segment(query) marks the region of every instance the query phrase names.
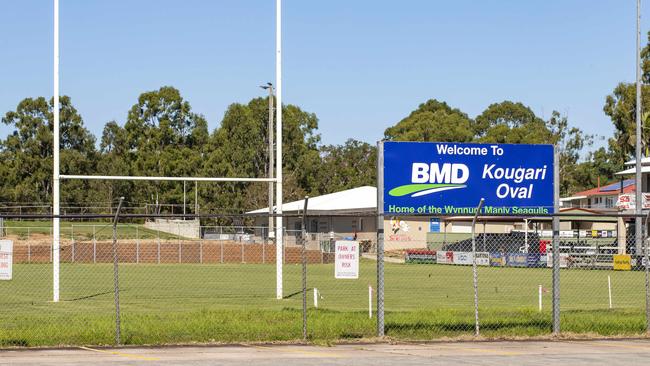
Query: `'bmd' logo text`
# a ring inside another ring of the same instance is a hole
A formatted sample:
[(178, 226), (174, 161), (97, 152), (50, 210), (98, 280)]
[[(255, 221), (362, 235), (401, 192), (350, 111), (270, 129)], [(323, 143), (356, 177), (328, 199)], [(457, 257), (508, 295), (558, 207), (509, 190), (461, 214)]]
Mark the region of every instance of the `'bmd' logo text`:
[(404, 185), (394, 188), (389, 191), (389, 195), (398, 197), (410, 195), (412, 197), (416, 197), (438, 192), (466, 187), (465, 184), (469, 178), (469, 169), (465, 164), (453, 163), (445, 163), (441, 164), (435, 163), (428, 164), (424, 163), (412, 163), (411, 184)]

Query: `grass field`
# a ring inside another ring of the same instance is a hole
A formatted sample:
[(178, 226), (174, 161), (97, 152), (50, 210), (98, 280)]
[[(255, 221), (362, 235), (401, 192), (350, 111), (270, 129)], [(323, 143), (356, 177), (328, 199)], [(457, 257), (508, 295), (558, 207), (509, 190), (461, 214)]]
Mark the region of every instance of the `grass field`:
[[(196, 264), (121, 264), (120, 269), (122, 340), (124, 344), (143, 344), (295, 340), (301, 338), (301, 270), (299, 265), (284, 265), (285, 300), (275, 300), (275, 267), (271, 265), (237, 264), (200, 265)], [(113, 273), (111, 264), (73, 264), (63, 263), (61, 270), (61, 303), (51, 303), (51, 265), (35, 264), (14, 265), (14, 280), (0, 282), (0, 346), (22, 345), (27, 346), (71, 344), (112, 344), (114, 339)], [(471, 267), (436, 265), (387, 264), (385, 289), (386, 335), (400, 339), (432, 339), (473, 334), (473, 295)], [(562, 331), (608, 335), (636, 335), (644, 332), (644, 274), (640, 272), (623, 272), (584, 270), (562, 270), (561, 278)], [(479, 267), (479, 286), (482, 335), (489, 337), (545, 335), (551, 332), (551, 269)], [(375, 262), (362, 261), (359, 280), (334, 280), (332, 264), (310, 265), (308, 271), (309, 336), (314, 341), (330, 341), (375, 336), (375, 319), (368, 319), (368, 284), (376, 288)], [(543, 294), (544, 310), (537, 311), (539, 284), (550, 291)], [(612, 281), (613, 309), (608, 308), (607, 275)], [(313, 308), (313, 287), (320, 290), (319, 309)]]

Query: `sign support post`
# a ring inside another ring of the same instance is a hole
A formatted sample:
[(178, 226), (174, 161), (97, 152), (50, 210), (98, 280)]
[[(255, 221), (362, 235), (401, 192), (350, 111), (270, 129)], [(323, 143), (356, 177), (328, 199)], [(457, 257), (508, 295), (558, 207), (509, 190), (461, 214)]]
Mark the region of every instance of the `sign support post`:
[(560, 261), (559, 238), (560, 221), (559, 216), (555, 215), (559, 212), (559, 159), (557, 146), (554, 146), (554, 178), (553, 191), (554, 213), (552, 220), (552, 262), (552, 272), (553, 296), (552, 309), (553, 335), (559, 335), (560, 331)]

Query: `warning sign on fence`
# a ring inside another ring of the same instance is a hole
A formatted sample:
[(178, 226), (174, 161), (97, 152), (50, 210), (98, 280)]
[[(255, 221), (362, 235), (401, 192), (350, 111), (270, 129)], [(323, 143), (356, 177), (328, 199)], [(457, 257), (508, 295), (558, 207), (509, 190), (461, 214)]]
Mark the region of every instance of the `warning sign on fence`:
[(358, 279), (359, 273), (359, 244), (355, 241), (347, 241), (344, 240), (335, 242), (335, 278), (340, 279)]
[(10, 240), (0, 240), (0, 280), (12, 280), (12, 272), (13, 242)]

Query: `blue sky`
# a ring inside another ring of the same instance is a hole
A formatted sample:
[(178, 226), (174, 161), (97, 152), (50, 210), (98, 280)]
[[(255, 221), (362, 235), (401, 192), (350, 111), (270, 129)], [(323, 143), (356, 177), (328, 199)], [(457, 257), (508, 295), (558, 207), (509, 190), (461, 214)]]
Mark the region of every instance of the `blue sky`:
[[(602, 111), (605, 98), (619, 81), (634, 80), (635, 0), (536, 0), (532, 1), (334, 0), (323, 1), (283, 0), (284, 100), (318, 115), (323, 143), (341, 143), (350, 137), (373, 143), (383, 136), (383, 131), (429, 98), (441, 99), (475, 117), (491, 103), (507, 100), (521, 101), (541, 116), (548, 117), (553, 109), (567, 115), (571, 123), (589, 132), (609, 137), (613, 132), (612, 124)], [(180, 89), (195, 111), (208, 117), (210, 129), (217, 127), (228, 105), (265, 95), (258, 85), (274, 80), (275, 0), (184, 0), (113, 0), (109, 1), (61, 0), (61, 92), (71, 96), (90, 130), (98, 137), (105, 122), (115, 119), (121, 124), (140, 93), (170, 84)], [(24, 97), (52, 95), (52, 0), (5, 0), (0, 3), (0, 113), (12, 110)], [(0, 131), (3, 136), (10, 130), (3, 124)]]

